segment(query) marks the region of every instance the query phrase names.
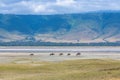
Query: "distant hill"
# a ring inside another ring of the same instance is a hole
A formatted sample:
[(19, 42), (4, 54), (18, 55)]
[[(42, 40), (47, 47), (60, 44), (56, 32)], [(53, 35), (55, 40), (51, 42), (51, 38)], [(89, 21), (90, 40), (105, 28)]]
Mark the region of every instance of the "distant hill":
[(114, 44), (120, 43), (120, 12), (94, 12), (92, 13), (88, 13), (72, 14), (54, 15), (16, 15), (4, 14), (0, 14), (0, 42), (2, 45), (6, 43), (18, 43), (16, 42), (23, 43), (27, 43), (32, 42), (33, 45), (37, 43), (58, 43), (56, 44), (65, 43), (77, 43), (81, 44), (86, 43), (84, 44), (93, 43), (97, 44), (104, 43), (110, 44), (112, 43), (116, 43)]

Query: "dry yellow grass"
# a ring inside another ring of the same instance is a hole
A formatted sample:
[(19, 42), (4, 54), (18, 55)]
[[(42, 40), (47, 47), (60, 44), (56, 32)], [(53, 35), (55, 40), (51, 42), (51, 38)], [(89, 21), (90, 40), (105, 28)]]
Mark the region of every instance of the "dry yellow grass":
[(112, 78), (108, 80), (120, 80), (120, 77), (119, 79), (117, 78)]
[(93, 59), (90, 59), (86, 60), (74, 60), (70, 61), (56, 62), (35, 62), (20, 64), (13, 62), (15, 63), (4, 64), (0, 64), (0, 80), (120, 80), (120, 61), (112, 60), (103, 60)]

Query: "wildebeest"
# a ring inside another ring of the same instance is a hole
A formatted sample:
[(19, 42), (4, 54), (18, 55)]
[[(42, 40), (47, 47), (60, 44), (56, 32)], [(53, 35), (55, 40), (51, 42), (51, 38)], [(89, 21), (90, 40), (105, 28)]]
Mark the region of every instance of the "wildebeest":
[(69, 53), (66, 55), (70, 56), (72, 54)]
[(60, 53), (59, 56), (62, 56), (63, 54), (64, 53)]
[(76, 55), (76, 56), (80, 56), (81, 54), (79, 51)]
[(50, 53), (50, 56), (56, 55), (54, 53)]
[(33, 52), (32, 54), (31, 52), (30, 56), (34, 56)]

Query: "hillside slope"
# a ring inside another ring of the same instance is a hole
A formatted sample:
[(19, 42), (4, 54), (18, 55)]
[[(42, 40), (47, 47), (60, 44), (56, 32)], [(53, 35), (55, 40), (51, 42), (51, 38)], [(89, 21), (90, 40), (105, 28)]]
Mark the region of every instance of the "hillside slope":
[(77, 43), (92, 43), (111, 42), (119, 42), (120, 40), (120, 13), (118, 12), (93, 12), (95, 13), (90, 13), (72, 14), (54, 15), (14, 15), (4, 14), (0, 14), (0, 41), (2, 42), (21, 41), (34, 41), (51, 42), (59, 42), (57, 43), (65, 42), (70, 43), (68, 42)]

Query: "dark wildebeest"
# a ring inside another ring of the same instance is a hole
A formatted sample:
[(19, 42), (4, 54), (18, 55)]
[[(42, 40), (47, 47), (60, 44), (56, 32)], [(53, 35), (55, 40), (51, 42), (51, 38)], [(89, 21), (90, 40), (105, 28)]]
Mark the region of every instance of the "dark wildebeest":
[(76, 56), (80, 56), (81, 54), (79, 51), (76, 55)]
[(52, 53), (49, 55), (52, 56), (56, 54)]
[(33, 52), (32, 54), (31, 52), (30, 56), (34, 56)]
[(62, 56), (63, 54), (64, 53), (60, 53), (59, 56)]
[(66, 55), (70, 56), (72, 54), (69, 53)]

